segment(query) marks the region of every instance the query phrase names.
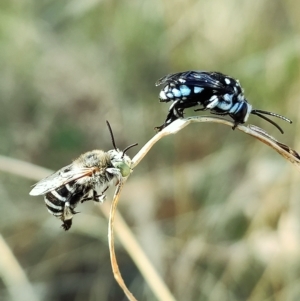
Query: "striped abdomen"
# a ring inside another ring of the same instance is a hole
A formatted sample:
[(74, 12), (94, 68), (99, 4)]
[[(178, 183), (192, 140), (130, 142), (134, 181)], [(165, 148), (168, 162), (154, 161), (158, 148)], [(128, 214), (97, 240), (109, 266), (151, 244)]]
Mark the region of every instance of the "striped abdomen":
[(70, 229), (72, 222), (73, 215), (77, 213), (74, 210), (78, 203), (88, 194), (90, 190), (90, 186), (76, 185), (74, 181), (72, 182), (60, 187), (57, 189), (49, 192), (44, 196), (44, 200), (49, 213), (50, 213), (63, 221), (62, 227), (66, 230)]

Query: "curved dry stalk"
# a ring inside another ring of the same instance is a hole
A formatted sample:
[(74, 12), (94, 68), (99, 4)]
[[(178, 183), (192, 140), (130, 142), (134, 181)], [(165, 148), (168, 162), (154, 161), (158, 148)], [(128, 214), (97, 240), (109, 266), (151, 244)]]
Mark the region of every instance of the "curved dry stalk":
[(115, 192), (113, 200), (111, 206), (109, 218), (108, 236), (110, 255), (112, 268), (114, 277), (130, 301), (137, 301), (137, 300), (132, 294), (127, 287), (121, 275), (118, 265), (115, 253), (113, 227), (115, 214), (118, 202), (120, 195), (120, 193), (124, 184), (123, 181), (120, 181)]
[[(159, 301), (175, 301), (175, 299), (153, 266), (136, 240), (129, 228), (120, 215), (116, 210), (121, 191), (124, 184), (124, 182), (117, 187), (111, 206), (109, 216), (109, 226), (108, 235), (111, 263), (114, 276), (116, 280), (130, 301), (136, 301), (135, 297), (132, 294), (127, 287), (121, 275), (117, 262), (114, 245), (114, 225), (115, 225), (117, 229), (122, 229), (122, 235), (119, 234), (119, 239), (123, 244), (123, 246), (127, 246), (127, 251), (133, 260), (154, 294)], [(116, 216), (116, 222), (114, 222)]]
[[(176, 133), (191, 123), (200, 122), (211, 122), (224, 124), (233, 127), (234, 123), (228, 120), (218, 117), (197, 116), (178, 119), (158, 133), (144, 145), (144, 146), (132, 160), (131, 169), (135, 168), (150, 150), (154, 145), (158, 141), (165, 136)], [(254, 137), (272, 148), (286, 159), (295, 164), (298, 169), (300, 169), (300, 157), (298, 153), (286, 145), (277, 141), (277, 140), (262, 129), (253, 125), (244, 126), (239, 124), (236, 128), (245, 133)], [(114, 248), (113, 225), (115, 213), (121, 190), (121, 186), (116, 192), (111, 207), (109, 222), (109, 239), (110, 251), (112, 267), (115, 278), (126, 294), (129, 300), (136, 300), (126, 286), (123, 280), (120, 272), (118, 266), (115, 255)]]
[[(191, 123), (200, 122), (205, 122), (218, 123), (226, 125), (231, 127), (235, 126), (233, 122), (220, 117), (204, 116), (194, 116), (192, 117), (182, 118), (178, 119), (165, 128), (159, 132), (151, 139), (144, 146), (132, 160), (132, 169), (139, 164), (139, 163), (150, 150), (156, 142), (157, 142), (163, 137), (172, 134), (176, 133)], [(300, 155), (296, 151), (292, 149), (288, 146), (278, 141), (261, 128), (251, 125), (246, 126), (239, 124), (236, 128), (241, 131), (259, 140), (272, 148), (282, 156), (286, 159), (292, 163), (300, 170)]]

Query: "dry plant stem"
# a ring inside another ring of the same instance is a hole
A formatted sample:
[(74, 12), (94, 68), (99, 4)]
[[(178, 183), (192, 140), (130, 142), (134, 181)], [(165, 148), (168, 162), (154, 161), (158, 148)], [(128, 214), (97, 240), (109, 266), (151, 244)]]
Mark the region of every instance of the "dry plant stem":
[(125, 284), (123, 280), (120, 272), (118, 266), (115, 254), (114, 243), (114, 227), (117, 229), (122, 229), (122, 235), (118, 235), (119, 239), (125, 247), (127, 246), (126, 250), (133, 260), (156, 297), (159, 301), (175, 301), (175, 299), (149, 260), (138, 243), (127, 225), (121, 216), (116, 210), (120, 194), (121, 188), (118, 193), (116, 190), (113, 201), (111, 206), (110, 213), (103, 211), (109, 219), (109, 232), (108, 236), (109, 242), (110, 252), (112, 267), (115, 279), (119, 284), (129, 299), (130, 300), (136, 300), (129, 291)]
[(115, 214), (120, 194), (121, 191), (123, 186), (123, 182), (121, 182), (118, 186), (114, 195), (113, 201), (111, 205), (109, 220), (108, 236), (110, 255), (112, 268), (114, 276), (114, 277), (130, 301), (137, 301), (137, 300), (132, 294), (127, 287), (121, 275), (117, 262), (115, 253), (114, 242), (114, 238), (113, 227)]
[(1, 235), (0, 236), (0, 274), (2, 279), (6, 286), (10, 296), (11, 300), (18, 301), (29, 301), (27, 300), (35, 301), (39, 300), (25, 273), (21, 266), (19, 264), (11, 250)]
[[(202, 122), (220, 123), (228, 126), (233, 127), (234, 123), (230, 121), (220, 117), (202, 116), (193, 116), (195, 117), (180, 118), (175, 121), (158, 133), (151, 139), (144, 146), (132, 160), (132, 169), (139, 164), (139, 163), (150, 150), (156, 142), (157, 142), (163, 137), (172, 134), (176, 133), (191, 123)], [(245, 126), (240, 124), (235, 128), (259, 140), (272, 148), (282, 156), (286, 159), (292, 163), (300, 170), (300, 158), (298, 153), (286, 145), (279, 142), (263, 130), (255, 126), (251, 125)]]

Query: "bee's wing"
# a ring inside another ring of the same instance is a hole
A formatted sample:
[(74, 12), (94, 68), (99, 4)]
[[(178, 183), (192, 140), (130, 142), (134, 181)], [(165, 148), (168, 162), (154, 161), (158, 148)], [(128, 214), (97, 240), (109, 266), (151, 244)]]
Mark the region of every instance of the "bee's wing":
[(73, 163), (65, 167), (64, 167), (51, 175), (43, 179), (34, 185), (33, 189), (31, 190), (29, 194), (34, 196), (39, 195), (43, 195), (62, 186), (75, 180), (80, 179), (84, 177), (90, 177), (97, 168), (96, 167), (86, 168)]
[(165, 76), (164, 76), (156, 81), (155, 86), (160, 86), (160, 85), (172, 82), (173, 80), (182, 74), (183, 74), (182, 72), (180, 73), (169, 74)]
[(194, 72), (192, 71), (188, 71), (184, 72), (180, 72), (178, 73), (169, 74), (159, 79), (155, 84), (157, 86), (169, 83), (176, 82), (180, 79), (186, 80), (186, 76), (187, 77), (189, 73)]
[(208, 88), (212, 89), (221, 90), (225, 92), (232, 92), (232, 87), (224, 84), (224, 80), (226, 76), (222, 74), (217, 72), (195, 71), (185, 71), (187, 72), (182, 72), (168, 75), (163, 77), (156, 82), (156, 87), (163, 84), (172, 83), (172, 82), (176, 84), (180, 83), (188, 85), (198, 86), (202, 88)]

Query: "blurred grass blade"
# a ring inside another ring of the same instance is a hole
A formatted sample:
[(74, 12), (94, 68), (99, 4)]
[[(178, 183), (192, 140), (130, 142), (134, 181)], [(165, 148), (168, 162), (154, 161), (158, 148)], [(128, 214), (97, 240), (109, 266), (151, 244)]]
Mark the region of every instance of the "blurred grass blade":
[(53, 173), (53, 171), (24, 161), (0, 155), (0, 170), (8, 173), (22, 177), (28, 179), (36, 181), (38, 181), (52, 173)]
[(24, 271), (18, 262), (16, 258), (11, 250), (1, 235), (0, 236), (0, 275), (2, 279), (6, 286), (12, 301), (27, 301), (29, 300), (34, 301), (38, 301), (39, 299), (36, 294)]

